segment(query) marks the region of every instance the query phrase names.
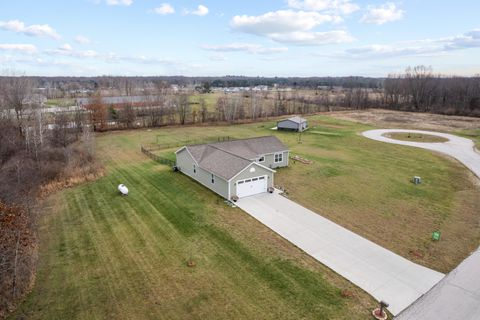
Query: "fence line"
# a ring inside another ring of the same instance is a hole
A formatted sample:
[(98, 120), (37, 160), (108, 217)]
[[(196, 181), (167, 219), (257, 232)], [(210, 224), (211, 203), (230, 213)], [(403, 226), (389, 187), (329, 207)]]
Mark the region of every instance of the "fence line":
[(168, 165), (172, 167), (175, 166), (175, 161), (157, 155), (151, 152), (151, 150), (149, 150), (141, 146), (141, 149), (142, 153), (143, 153), (153, 160), (159, 163)]
[(209, 138), (180, 141), (168, 144), (158, 144), (158, 143), (151, 147), (146, 148), (142, 144), (141, 149), (142, 153), (143, 153), (153, 160), (159, 163), (168, 165), (173, 167), (176, 164), (175, 161), (160, 156), (153, 153), (152, 151), (156, 151), (189, 145), (210, 143), (217, 142), (222, 142), (226, 141), (235, 140), (235, 138), (228, 136), (220, 136), (218, 137), (213, 137)]

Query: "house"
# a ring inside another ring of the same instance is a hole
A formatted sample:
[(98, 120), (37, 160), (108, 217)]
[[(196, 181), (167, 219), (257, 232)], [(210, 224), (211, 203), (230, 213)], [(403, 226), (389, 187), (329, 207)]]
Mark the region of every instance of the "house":
[(289, 150), (276, 136), (266, 136), (253, 138), (196, 145), (185, 146), (176, 151), (176, 166), (178, 170), (197, 181), (226, 199), (233, 200), (252, 195), (266, 192), (274, 186), (274, 178), (275, 168), (288, 166)]
[(307, 120), (303, 118), (296, 116), (290, 118), (282, 120), (277, 122), (277, 129), (280, 130), (288, 130), (301, 132), (305, 131), (308, 127)]

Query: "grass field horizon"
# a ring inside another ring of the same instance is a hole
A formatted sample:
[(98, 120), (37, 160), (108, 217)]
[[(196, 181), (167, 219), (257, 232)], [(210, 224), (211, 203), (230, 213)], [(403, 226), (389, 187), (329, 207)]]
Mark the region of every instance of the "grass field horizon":
[[(296, 154), (315, 162), (311, 166), (292, 162), (290, 167), (278, 170), (276, 184), (285, 188), (290, 198), (361, 235), (415, 262), (445, 272), (452, 269), (480, 242), (479, 226), (469, 222), (478, 217), (479, 187), (474, 185), (471, 175), (463, 166), (440, 155), (408, 147), (389, 145), (363, 138), (357, 133), (374, 127), (320, 115), (308, 117), (312, 133), (299, 134), (271, 131), (272, 121), (240, 125), (205, 127), (169, 127), (153, 130), (111, 132), (98, 135), (96, 151), (107, 171), (106, 177), (60, 192), (46, 199), (40, 226), (41, 241), (39, 266), (35, 287), (14, 315), (34, 319), (57, 318), (82, 319), (117, 318), (168, 319), (233, 318), (292, 319), (366, 319), (376, 303), (370, 296), (313, 259), (237, 208), (228, 207), (219, 196), (190, 179), (148, 159), (139, 150), (145, 144), (180, 142), (190, 137), (201, 138), (229, 135), (238, 138), (275, 134)], [(119, 197), (116, 187), (119, 183), (125, 183), (130, 189), (129, 197)], [(424, 181), (420, 187), (409, 183), (412, 175), (421, 175)], [(442, 241), (430, 241), (431, 231), (442, 230)], [(192, 269), (185, 265), (190, 258), (197, 263)], [(173, 148), (160, 152), (171, 159)]]

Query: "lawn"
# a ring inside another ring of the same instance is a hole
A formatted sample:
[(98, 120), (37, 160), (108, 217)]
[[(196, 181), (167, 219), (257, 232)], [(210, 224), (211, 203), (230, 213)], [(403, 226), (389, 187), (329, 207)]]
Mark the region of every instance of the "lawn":
[(386, 137), (398, 140), (407, 141), (417, 142), (432, 143), (437, 143), (446, 142), (449, 140), (448, 139), (438, 136), (426, 134), (414, 133), (396, 132), (391, 132), (393, 133), (389, 133), (385, 134)]
[[(222, 127), (177, 127), (102, 134), (97, 140), (97, 153), (107, 168), (107, 175), (99, 180), (63, 191), (47, 199), (41, 224), (40, 258), (36, 286), (15, 315), (35, 319), (161, 318), (170, 319), (300, 319), (366, 319), (376, 303), (368, 295), (314, 260), (237, 208), (228, 207), (222, 199), (194, 181), (146, 158), (140, 151), (140, 144), (169, 143), (220, 136), (245, 137), (275, 134), (290, 147), (293, 153), (315, 162), (309, 165), (291, 162), (291, 167), (277, 170), (276, 183), (286, 189), (289, 197), (342, 225), (412, 260), (441, 271), (449, 271), (479, 244), (480, 237), (478, 200), (480, 193), (466, 170), (458, 163), (427, 151), (368, 140), (357, 133), (373, 127), (323, 116), (309, 117), (311, 132), (301, 134), (271, 131), (274, 122)], [(128, 197), (119, 197), (115, 186), (123, 182), (131, 189)], [(413, 175), (420, 175), (424, 182), (417, 187), (409, 182)], [(442, 231), (442, 240), (431, 242), (431, 231)], [(187, 268), (186, 262), (191, 259), (197, 264)], [(172, 148), (165, 156), (172, 157)]]

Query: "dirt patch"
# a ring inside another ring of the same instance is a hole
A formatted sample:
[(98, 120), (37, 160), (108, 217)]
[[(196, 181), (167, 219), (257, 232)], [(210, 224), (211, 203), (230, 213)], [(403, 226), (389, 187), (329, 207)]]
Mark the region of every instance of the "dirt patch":
[(474, 130), (480, 128), (480, 118), (457, 116), (450, 116), (425, 113), (418, 113), (378, 109), (369, 109), (365, 110), (358, 110), (335, 112), (330, 113), (331, 117), (373, 125), (380, 127), (389, 128), (421, 129), (443, 131)]

